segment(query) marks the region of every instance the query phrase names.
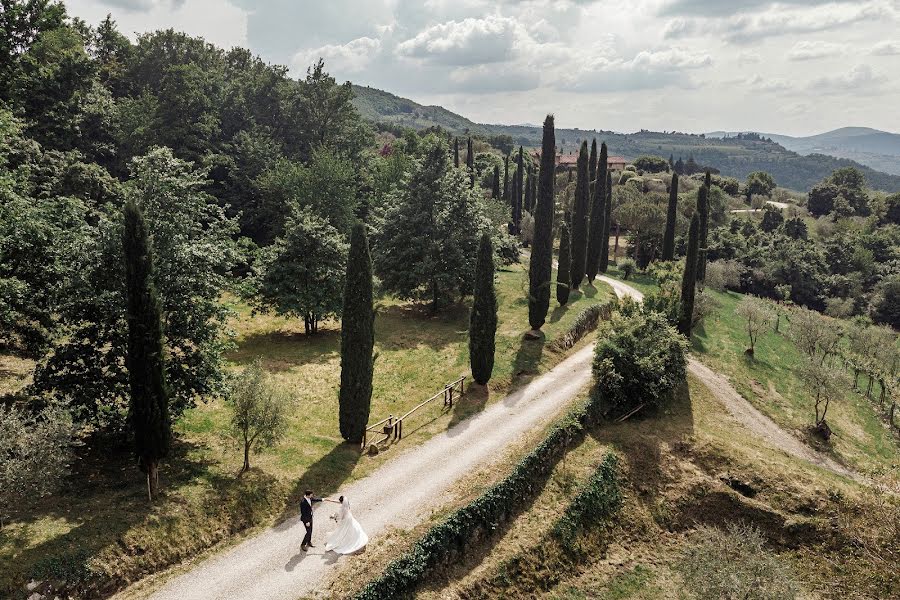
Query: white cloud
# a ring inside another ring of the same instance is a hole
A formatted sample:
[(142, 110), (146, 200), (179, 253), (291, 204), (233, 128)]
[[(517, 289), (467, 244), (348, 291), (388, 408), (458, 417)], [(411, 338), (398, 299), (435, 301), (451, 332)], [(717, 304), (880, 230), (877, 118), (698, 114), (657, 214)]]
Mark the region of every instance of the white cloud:
[(713, 61), (708, 53), (691, 51), (680, 48), (671, 48), (666, 50), (652, 51), (641, 51), (628, 61), (620, 58), (599, 57), (563, 79), (563, 83), (572, 90), (582, 92), (610, 92), (628, 90), (655, 89), (673, 86), (688, 88), (696, 85), (686, 72), (692, 70), (710, 66)]
[(158, 8), (180, 8), (184, 5), (186, 0), (103, 0), (101, 3), (111, 7), (121, 8), (128, 11), (137, 12), (146, 12)]
[(673, 39), (685, 37), (695, 33), (698, 29), (696, 20), (680, 18), (676, 18), (669, 21), (666, 25), (663, 31), (663, 37), (666, 39)]
[(741, 51), (738, 55), (737, 59), (738, 65), (742, 66), (759, 63), (763, 59), (759, 53), (752, 51)]
[(833, 76), (822, 76), (811, 81), (808, 86), (809, 91), (839, 94), (843, 93), (864, 94), (878, 91), (882, 83), (886, 82), (887, 78), (883, 75), (874, 71), (869, 65), (859, 64), (846, 73)]
[(743, 84), (754, 91), (762, 91), (771, 93), (788, 91), (793, 87), (791, 83), (782, 78), (771, 78), (762, 76), (758, 74), (743, 81)]
[(429, 27), (412, 38), (400, 43), (395, 50), (399, 56), (448, 65), (469, 65), (502, 62), (513, 57), (513, 51), (517, 37), (521, 36), (521, 29), (513, 18), (489, 16), (481, 19), (469, 18), (459, 21), (450, 21)]
[(295, 54), (291, 62), (293, 68), (298, 72), (302, 72), (319, 58), (323, 58), (327, 69), (343, 74), (358, 73), (371, 63), (381, 50), (382, 45), (380, 40), (368, 37), (361, 37), (341, 45), (330, 44), (313, 49), (304, 50)]
[(874, 45), (869, 54), (880, 56), (885, 56), (900, 55), (900, 40), (884, 40)]
[(726, 40), (736, 43), (748, 43), (764, 38), (781, 35), (818, 32), (849, 26), (856, 23), (891, 18), (895, 12), (890, 5), (882, 1), (872, 2), (838, 3), (824, 5), (813, 10), (805, 9), (786, 10), (781, 6), (776, 5), (760, 14), (735, 16), (727, 20), (722, 27)]
[(540, 78), (535, 70), (520, 68), (508, 68), (498, 69), (493, 65), (479, 65), (472, 67), (465, 67), (454, 69), (450, 75), (450, 81), (457, 90), (473, 93), (508, 92), (533, 90), (539, 86)]
[(836, 56), (846, 52), (847, 48), (846, 44), (840, 44), (822, 41), (801, 41), (796, 43), (788, 54), (788, 59), (796, 61), (810, 60)]

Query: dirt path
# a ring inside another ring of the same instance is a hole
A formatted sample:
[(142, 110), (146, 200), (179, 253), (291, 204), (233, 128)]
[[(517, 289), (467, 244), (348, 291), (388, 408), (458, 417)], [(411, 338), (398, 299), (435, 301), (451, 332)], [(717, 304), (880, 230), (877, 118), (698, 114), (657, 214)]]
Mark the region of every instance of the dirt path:
[[(427, 518), (431, 510), (442, 503), (448, 490), (464, 476), (501, 458), (505, 449), (526, 433), (545, 425), (590, 383), (593, 347), (588, 345), (524, 387), (435, 437), (398, 455), (372, 474), (339, 490), (350, 500), (354, 514), (372, 538), (376, 538), (391, 526), (409, 528)], [(304, 531), (297, 516), (195, 566), (190, 571), (171, 580), (150, 597), (156, 600), (264, 599), (279, 600), (322, 595), (319, 586), (326, 582), (336, 562), (347, 559), (323, 551), (324, 535), (335, 525), (328, 518), (335, 510), (334, 505), (321, 503), (315, 512), (314, 543), (317, 547), (304, 554), (299, 548)]]
[[(775, 447), (792, 456), (802, 459), (843, 476), (859, 481), (864, 481), (863, 477), (826, 456), (808, 447), (761, 412), (735, 390), (725, 377), (715, 372), (695, 358), (689, 358), (688, 371), (697, 377), (727, 409), (734, 418), (740, 423)], [(611, 285), (619, 297), (629, 296), (638, 301), (643, 301), (643, 293), (624, 283), (601, 275), (599, 279)]]

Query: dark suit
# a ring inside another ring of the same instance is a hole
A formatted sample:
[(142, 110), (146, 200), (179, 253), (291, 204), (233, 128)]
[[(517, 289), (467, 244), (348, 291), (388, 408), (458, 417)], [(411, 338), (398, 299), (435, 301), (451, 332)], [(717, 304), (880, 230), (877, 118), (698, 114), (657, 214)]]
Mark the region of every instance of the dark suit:
[(306, 530), (306, 532), (301, 546), (304, 548), (311, 545), (313, 528), (313, 515), (312, 504), (323, 501), (321, 498), (313, 497), (308, 498), (304, 496), (301, 500), (300, 506), (301, 520)]

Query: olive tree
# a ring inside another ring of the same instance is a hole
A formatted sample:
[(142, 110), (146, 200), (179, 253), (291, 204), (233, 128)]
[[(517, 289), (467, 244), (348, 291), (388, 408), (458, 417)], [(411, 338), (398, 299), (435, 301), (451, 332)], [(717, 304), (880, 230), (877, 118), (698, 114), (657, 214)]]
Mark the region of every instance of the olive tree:
[(735, 314), (743, 320), (749, 341), (749, 347), (745, 352), (752, 358), (755, 352), (755, 346), (760, 334), (764, 333), (771, 326), (771, 313), (770, 309), (763, 300), (753, 296), (745, 296), (735, 309)]
[(228, 400), (233, 412), (231, 423), (232, 432), (243, 446), (243, 464), (239, 476), (250, 469), (249, 457), (251, 449), (257, 452), (273, 446), (283, 435), (286, 423), (287, 396), (272, 380), (270, 375), (262, 368), (260, 361), (256, 360), (234, 378)]

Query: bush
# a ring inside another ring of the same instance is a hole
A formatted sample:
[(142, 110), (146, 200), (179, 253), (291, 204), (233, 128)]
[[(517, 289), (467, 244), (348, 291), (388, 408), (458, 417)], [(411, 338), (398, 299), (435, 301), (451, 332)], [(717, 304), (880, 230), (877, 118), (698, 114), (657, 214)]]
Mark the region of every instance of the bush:
[(854, 314), (854, 302), (852, 298), (845, 298), (833, 297), (825, 299), (826, 307), (825, 314), (831, 317), (838, 318), (848, 318)]
[(694, 303), (692, 321), (692, 327), (698, 326), (708, 317), (715, 313), (718, 308), (722, 305), (717, 299), (710, 294), (698, 291)]
[(618, 304), (618, 299), (613, 299), (604, 304), (596, 304), (588, 307), (581, 311), (567, 330), (554, 339), (550, 346), (553, 350), (562, 351), (570, 349), (589, 332), (595, 329), (601, 319), (609, 319)]
[(609, 452), (588, 481), (577, 494), (562, 516), (555, 524), (552, 533), (566, 548), (573, 549), (576, 538), (584, 529), (596, 525), (606, 519), (621, 506), (622, 496), (618, 481), (618, 463), (615, 455)]
[(75, 431), (69, 411), (60, 406), (52, 404), (33, 416), (15, 406), (6, 407), (0, 404), (0, 522), (13, 511), (26, 503), (34, 501), (55, 491), (64, 477), (68, 475), (75, 442)]
[(626, 166), (626, 170), (622, 171), (618, 183), (619, 185), (623, 185), (633, 178), (638, 178), (637, 173), (627, 167)]
[(741, 266), (739, 262), (732, 260), (720, 260), (711, 262), (707, 266), (705, 285), (716, 291), (723, 292), (727, 290), (740, 290), (740, 282)]
[(741, 525), (729, 524), (726, 530), (703, 526), (696, 531), (676, 567), (682, 574), (686, 587), (700, 600), (736, 599), (749, 600), (791, 600), (797, 597), (799, 590), (791, 572), (777, 557), (764, 548), (764, 540), (758, 529)]
[(630, 258), (623, 258), (619, 263), (618, 267), (623, 275), (623, 279), (627, 280), (631, 275), (637, 271), (637, 265), (634, 259)]
[(515, 237), (505, 232), (500, 232), (494, 241), (496, 250), (495, 253), (501, 265), (508, 266), (519, 262), (521, 252), (519, 240)]
[(623, 414), (641, 405), (659, 406), (672, 398), (675, 390), (685, 380), (687, 342), (662, 315), (652, 312), (646, 314), (636, 311), (628, 315), (617, 314), (609, 321), (600, 325), (593, 367), (596, 379), (595, 394), (602, 395), (605, 413)]

